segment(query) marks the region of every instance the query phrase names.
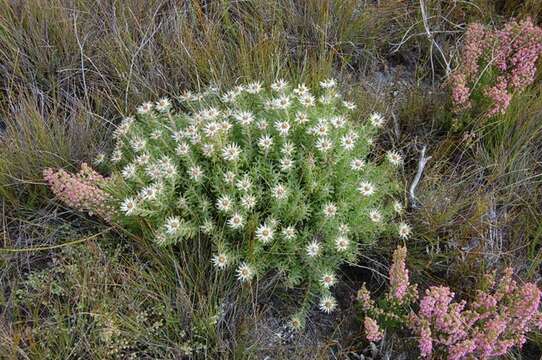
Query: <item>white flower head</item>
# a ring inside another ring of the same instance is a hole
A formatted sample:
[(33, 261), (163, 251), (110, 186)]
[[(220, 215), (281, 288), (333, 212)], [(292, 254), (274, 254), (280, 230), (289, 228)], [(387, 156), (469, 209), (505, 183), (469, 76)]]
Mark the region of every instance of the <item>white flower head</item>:
[(194, 100), (194, 96), (191, 91), (187, 90), (184, 93), (179, 96), (179, 100), (184, 102), (187, 101), (192, 101)]
[(167, 237), (162, 233), (157, 233), (155, 236), (154, 240), (159, 246), (163, 246), (167, 245), (168, 241)]
[(215, 121), (211, 121), (206, 124), (203, 129), (204, 134), (208, 137), (211, 138), (215, 137), (222, 129), (222, 125), (219, 123)]
[(412, 233), (412, 229), (411, 226), (406, 223), (403, 222), (399, 224), (398, 229), (399, 236), (403, 239), (408, 239)]
[(211, 234), (215, 228), (215, 226), (212, 220), (208, 219), (204, 221), (204, 222), (200, 227), (201, 231), (205, 234)]
[(299, 101), (303, 107), (308, 108), (314, 106), (316, 100), (314, 96), (308, 93), (304, 94), (303, 94), (298, 97)]
[(398, 201), (394, 201), (393, 207), (395, 212), (399, 214), (402, 214), (404, 210), (404, 208), (403, 204)]
[(258, 146), (265, 152), (269, 151), (269, 150), (273, 144), (273, 140), (271, 136), (267, 135), (262, 135), (258, 140)]
[(215, 149), (213, 144), (209, 144), (207, 143), (202, 145), (202, 152), (204, 156), (208, 158), (212, 157), (213, 154)]
[(135, 152), (140, 152), (145, 149), (146, 144), (146, 140), (140, 137), (136, 137), (131, 140), (131, 144), (132, 148)]
[(311, 257), (315, 257), (319, 255), (321, 250), (321, 244), (315, 240), (313, 241), (307, 245), (306, 250), (307, 256)]
[(230, 197), (226, 195), (222, 195), (217, 201), (216, 205), (218, 210), (222, 212), (227, 213), (233, 208), (233, 203)]
[(227, 255), (224, 253), (218, 253), (220, 254), (216, 254), (212, 257), (211, 261), (214, 266), (220, 270), (221, 270), (225, 269), (228, 264), (229, 260)]
[(378, 223), (382, 222), (383, 218), (382, 214), (379, 210), (375, 209), (374, 209), (369, 212), (369, 217), (373, 222)]
[(241, 206), (247, 210), (250, 210), (255, 207), (256, 203), (256, 199), (253, 195), (247, 194), (245, 194), (241, 199)]
[(184, 142), (183, 142), (179, 144), (178, 145), (176, 149), (176, 154), (180, 156), (186, 156), (190, 151), (190, 146), (188, 143)]
[(95, 165), (99, 165), (103, 163), (104, 163), (105, 159), (105, 153), (101, 152), (97, 154), (93, 162)]
[(241, 153), (241, 149), (240, 148), (237, 144), (233, 143), (234, 144), (229, 144), (225, 146), (222, 150), (222, 157), (227, 161), (236, 161), (238, 160)]
[(147, 165), (151, 159), (151, 157), (148, 153), (144, 153), (137, 156), (136, 157), (134, 161), (137, 165)]
[(346, 119), (342, 116), (334, 116), (329, 119), (329, 123), (335, 128), (338, 129), (343, 128), (346, 124)]
[(286, 121), (278, 121), (274, 124), (277, 131), (278, 131), (281, 136), (287, 136), (290, 129), (290, 124)]
[(162, 136), (163, 135), (162, 130), (158, 129), (154, 129), (150, 134), (150, 138), (154, 140), (159, 140)]
[(157, 186), (153, 185), (149, 185), (151, 186), (144, 187), (140, 192), (140, 197), (144, 200), (151, 201), (156, 199), (158, 195), (158, 190)]
[(292, 159), (288, 157), (285, 157), (280, 160), (280, 167), (281, 171), (286, 172), (287, 172), (291, 170), (294, 164), (293, 160)]
[(301, 317), (296, 315), (292, 317), (289, 323), (289, 326), (292, 330), (297, 331), (301, 330), (303, 328), (304, 324), (304, 323)]
[(235, 102), (236, 99), (239, 94), (236, 91), (232, 90), (225, 93), (221, 96), (221, 100), (226, 103), (231, 103)]
[(255, 274), (254, 270), (250, 265), (245, 262), (242, 262), (237, 269), (236, 274), (237, 279), (241, 282), (248, 282), (252, 279)]
[(334, 274), (332, 273), (324, 273), (321, 278), (319, 282), (323, 285), (322, 286), (328, 289), (335, 284), (336, 280), (336, 278)]
[(330, 89), (335, 87), (336, 86), (336, 82), (333, 78), (329, 78), (329, 79), (324, 80), (320, 82), (320, 86), (324, 89)]
[(256, 238), (265, 244), (270, 242), (273, 239), (274, 235), (274, 231), (273, 227), (266, 224), (262, 224), (257, 228), (256, 233)]
[(174, 178), (177, 173), (177, 166), (169, 157), (165, 156), (159, 161), (159, 165), (163, 173), (166, 178)]
[(344, 223), (341, 223), (339, 226), (339, 230), (340, 234), (345, 235), (349, 233), (350, 231), (349, 225)]
[(261, 119), (257, 121), (256, 126), (260, 131), (263, 131), (267, 129), (268, 128), (268, 124), (266, 120), (262, 119)]
[(236, 230), (242, 228), (244, 225), (244, 220), (243, 216), (236, 212), (231, 217), (227, 222), (228, 226), (233, 229)]
[(162, 113), (168, 112), (170, 110), (171, 106), (171, 102), (167, 97), (163, 97), (156, 102), (155, 106), (156, 110)]
[(165, 226), (165, 233), (170, 236), (176, 236), (179, 232), (181, 229), (181, 222), (180, 218), (176, 217), (170, 217), (166, 219)]
[(277, 219), (272, 216), (267, 219), (267, 222), (271, 227), (275, 228), (274, 227), (278, 226), (279, 222)]
[(236, 177), (235, 173), (231, 171), (227, 171), (224, 175), (224, 181), (228, 184), (232, 185), (235, 181), (235, 177)]
[(272, 190), (273, 197), (278, 200), (285, 200), (288, 194), (287, 188), (283, 185), (281, 184), (277, 184)]
[(251, 188), (252, 186), (252, 182), (248, 174), (245, 174), (242, 178), (237, 181), (236, 185), (237, 189), (244, 192), (248, 192)]
[(357, 189), (360, 193), (365, 196), (369, 196), (375, 193), (376, 190), (374, 185), (372, 183), (365, 181), (361, 181)]
[(129, 216), (134, 214), (136, 212), (137, 208), (137, 202), (134, 198), (130, 197), (124, 200), (121, 204), (120, 209), (124, 214)]
[(221, 131), (225, 132), (223, 133), (228, 133), (229, 131), (233, 126), (229, 121), (225, 120), (219, 123)]
[(124, 179), (132, 179), (134, 178), (136, 174), (137, 168), (135, 164), (130, 163), (125, 166), (122, 171), (122, 175)]
[(196, 165), (195, 166), (191, 166), (188, 170), (188, 173), (191, 179), (197, 182), (199, 182), (203, 177), (203, 171), (200, 166)]
[(284, 79), (278, 79), (278, 80), (274, 82), (271, 86), (271, 89), (278, 92), (281, 92), (285, 90), (288, 84)]
[(365, 165), (365, 161), (361, 159), (357, 158), (352, 160), (351, 161), (350, 166), (352, 170), (357, 171), (361, 170)]
[(275, 108), (275, 104), (273, 99), (266, 99), (264, 102), (264, 109), (267, 110), (271, 110)]
[(343, 106), (347, 108), (347, 109), (352, 111), (352, 110), (356, 109), (356, 105), (352, 102), (348, 101), (343, 101)]
[(309, 132), (319, 137), (326, 137), (329, 131), (329, 127), (327, 121), (322, 119), (323, 120), (319, 120), (317, 124), (313, 127), (309, 129)]
[(262, 91), (262, 86), (261, 82), (253, 82), (246, 85), (246, 91), (251, 94), (257, 94)]
[(299, 84), (293, 91), (294, 94), (298, 96), (303, 96), (301, 95), (309, 94), (309, 90), (307, 86), (306, 85), (302, 83), (303, 84)]
[(176, 142), (180, 142), (185, 136), (185, 132), (182, 130), (174, 130), (171, 135), (172, 139)]
[(339, 235), (335, 240), (335, 248), (340, 252), (346, 251), (348, 249), (350, 242), (350, 241), (347, 237), (343, 235)]
[(316, 143), (316, 148), (323, 153), (325, 153), (329, 151), (333, 148), (333, 144), (331, 140), (330, 139), (326, 137), (321, 137), (323, 138), (319, 138)]
[(152, 110), (153, 106), (154, 105), (150, 102), (146, 102), (142, 104), (137, 108), (137, 112), (140, 114), (146, 114)]
[(295, 147), (293, 143), (288, 141), (286, 141), (283, 145), (280, 151), (281, 153), (282, 154), (289, 157), (293, 155), (295, 150)]
[(211, 108), (203, 109), (200, 113), (201, 117), (206, 120), (209, 121), (213, 120), (219, 117), (221, 114), (220, 110), (214, 107), (209, 107)]
[(395, 166), (399, 166), (403, 163), (403, 159), (401, 155), (397, 152), (392, 150), (387, 152), (386, 156), (388, 160), (391, 164)]
[(282, 110), (288, 109), (291, 103), (291, 100), (289, 96), (284, 94), (277, 98), (273, 100), (272, 104), (273, 108), (281, 110), (279, 109), (283, 109)]
[(328, 314), (334, 311), (337, 306), (337, 303), (334, 297), (327, 295), (323, 297), (322, 297), (320, 301), (319, 306), (320, 310)]
[(146, 174), (152, 179), (155, 180), (159, 180), (163, 178), (163, 173), (162, 169), (159, 165), (158, 163), (151, 163), (147, 165), (145, 169)]
[(372, 124), (374, 126), (378, 128), (382, 128), (384, 126), (385, 122), (385, 120), (383, 116), (379, 113), (375, 113), (377, 112), (370, 114), (369, 120)]
[(254, 121), (254, 115), (251, 113), (247, 111), (241, 111), (234, 115), (235, 118), (241, 126), (246, 127), (250, 126)]
[(353, 150), (356, 144), (357, 134), (350, 132), (342, 137), (341, 140), (341, 144), (344, 149), (348, 151), (349, 151)]
[(310, 120), (308, 116), (305, 112), (299, 112), (301, 113), (297, 113), (296, 116), (295, 121), (300, 124), (303, 125), (309, 122), (310, 122)]
[(177, 166), (168, 156), (164, 156), (163, 158), (158, 161), (158, 165), (162, 171), (164, 177), (174, 177), (177, 172)]
[(282, 230), (282, 234), (285, 239), (288, 240), (293, 240), (296, 236), (296, 231), (295, 227), (291, 226), (288, 226)]
[(323, 212), (325, 217), (329, 219), (329, 218), (334, 218), (337, 212), (337, 206), (333, 203), (326, 203), (328, 204), (324, 205)]
[(131, 127), (135, 120), (133, 117), (127, 117), (125, 118), (124, 118), (120, 125), (115, 129), (114, 134), (113, 134), (115, 138), (119, 138), (123, 136), (127, 135)]

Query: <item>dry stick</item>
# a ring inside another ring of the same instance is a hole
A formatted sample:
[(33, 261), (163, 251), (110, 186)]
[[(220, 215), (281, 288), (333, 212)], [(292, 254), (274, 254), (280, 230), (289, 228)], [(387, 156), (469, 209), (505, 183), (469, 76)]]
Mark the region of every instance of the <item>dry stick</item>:
[[(124, 101), (125, 111), (127, 111), (128, 103), (128, 94), (131, 83), (131, 81), (134, 65), (135, 67), (135, 61), (138, 55), (151, 40), (157, 32), (158, 32), (162, 25), (162, 21), (161, 20), (149, 36), (149, 32), (151, 28), (150, 24), (145, 34), (140, 45), (132, 56), (127, 81), (125, 92), (125, 96)], [(154, 25), (154, 21), (161, 7), (160, 4), (155, 11), (152, 18)]]
[(451, 65), (444, 52), (440, 46), (436, 41), (430, 28), (427, 14), (424, 0), (420, 0), (420, 7), (424, 28), (426, 32), (428, 38), (431, 42), (430, 52), (431, 54), (432, 75), (434, 81), (434, 72), (432, 54), (433, 49), (433, 45), (436, 47), (446, 65), (446, 75), (448, 76), (451, 72)]
[[(90, 107), (90, 103), (88, 94), (88, 90), (86, 80), (86, 74), (85, 76), (86, 69), (84, 63), (84, 46), (81, 42), (79, 38), (77, 26), (77, 12), (74, 16), (74, 31), (76, 39), (80, 52), (80, 59), (81, 71), (83, 86), (85, 97), (85, 99), (87, 107)], [(86, 37), (85, 36), (84, 42), (86, 41)]]
[(49, 246), (42, 246), (26, 248), (0, 248), (0, 253), (17, 253), (24, 252), (41, 251), (45, 251), (63, 247), (80, 243), (85, 242), (89, 240), (94, 239), (110, 231), (113, 227), (110, 227), (96, 234), (65, 243)]
[(409, 196), (411, 204), (413, 208), (418, 208), (417, 200), (415, 195), (415, 191), (418, 184), (420, 180), (425, 167), (427, 163), (431, 158), (431, 156), (427, 157), (425, 156), (426, 150), (425, 144), (422, 149), (419, 161), (416, 175), (409, 189)]

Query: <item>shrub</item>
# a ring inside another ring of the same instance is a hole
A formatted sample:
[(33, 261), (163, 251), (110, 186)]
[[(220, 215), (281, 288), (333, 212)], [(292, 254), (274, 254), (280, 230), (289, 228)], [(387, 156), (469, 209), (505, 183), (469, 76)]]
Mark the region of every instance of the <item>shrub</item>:
[[(405, 266), (406, 248), (401, 246), (394, 253), (393, 264), (390, 270), (390, 291), (377, 305), (364, 285), (357, 293), (361, 308), (365, 315), (364, 325), (367, 341), (378, 341), (382, 339), (380, 324), (387, 328), (393, 326), (399, 328), (408, 329), (418, 337), (418, 347), (423, 358), (429, 358), (434, 355), (438, 357), (456, 360), (468, 358), (485, 359), (503, 355), (514, 346), (522, 346), (526, 341), (526, 334), (535, 329), (542, 329), (542, 314), (540, 310), (541, 292), (534, 283), (517, 284), (513, 279), (513, 269), (507, 268), (499, 282), (495, 278), (495, 273), (486, 274), (471, 302), (464, 300), (457, 302), (452, 301), (455, 295), (447, 286), (433, 286), (426, 290), (424, 297), (418, 302), (416, 285), (409, 285), (408, 272)], [(415, 311), (409, 310), (413, 307), (418, 309)]]
[(95, 185), (108, 193), (111, 205), (118, 210), (109, 215), (113, 222), (155, 241), (160, 246), (168, 246), (200, 236), (209, 239), (216, 251), (211, 260), (218, 271), (234, 268), (239, 282), (249, 282), (257, 275), (275, 272), (284, 275), (288, 286), (306, 286), (307, 296), (293, 322), (294, 327), (302, 326), (303, 313), (315, 295), (320, 295), (320, 309), (330, 313), (337, 305), (330, 291), (336, 282), (338, 266), (345, 261), (354, 261), (361, 245), (371, 245), (380, 234), (391, 231), (407, 238), (411, 228), (403, 223), (396, 225), (391, 221), (403, 207), (392, 197), (400, 188), (393, 175), (402, 160), (398, 153), (390, 151), (385, 161), (370, 160), (369, 155), (373, 142), (372, 138), (384, 124), (383, 116), (373, 113), (368, 121), (354, 122), (346, 117), (356, 106), (341, 99), (334, 80), (323, 81), (316, 95), (303, 85), (293, 88), (281, 79), (265, 89), (260, 83), (253, 83), (222, 93), (214, 87), (201, 94), (187, 93), (180, 98), (185, 111), (175, 112), (169, 99), (141, 105), (135, 118), (126, 118), (115, 132), (116, 146), (107, 166), (104, 155), (97, 159), (97, 165), (112, 167), (111, 177)]
[(505, 24), (502, 30), (494, 30), (477, 23), (469, 25), (465, 37), (464, 47), (462, 52), (460, 65), (451, 78), (453, 102), (458, 109), (466, 109), (475, 105), (485, 111), (487, 116), (492, 116), (499, 113), (504, 113), (508, 107), (514, 92), (522, 91), (534, 81), (536, 70), (536, 63), (542, 51), (542, 28), (534, 25), (529, 18), (518, 22), (513, 20)]

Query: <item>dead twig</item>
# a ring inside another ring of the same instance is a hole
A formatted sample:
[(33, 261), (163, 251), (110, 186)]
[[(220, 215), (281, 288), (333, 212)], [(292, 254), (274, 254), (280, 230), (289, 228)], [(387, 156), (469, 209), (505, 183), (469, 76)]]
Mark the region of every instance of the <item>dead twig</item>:
[(430, 57), (432, 72), (433, 80), (434, 82), (434, 76), (435, 70), (434, 72), (433, 53), (433, 45), (437, 49), (441, 56), (446, 66), (446, 76), (448, 77), (451, 72), (451, 60), (448, 59), (441, 47), (436, 41), (430, 28), (429, 23), (427, 12), (424, 0), (420, 0), (420, 7), (422, 18), (423, 25), (428, 39), (431, 43), (430, 52)]
[(425, 167), (427, 163), (431, 158), (432, 156), (426, 157), (426, 146), (424, 145), (421, 151), (420, 158), (418, 164), (417, 172), (413, 181), (409, 189), (409, 197), (411, 204), (412, 208), (418, 208), (419, 206), (415, 195), (415, 191), (417, 187), (423, 173)]

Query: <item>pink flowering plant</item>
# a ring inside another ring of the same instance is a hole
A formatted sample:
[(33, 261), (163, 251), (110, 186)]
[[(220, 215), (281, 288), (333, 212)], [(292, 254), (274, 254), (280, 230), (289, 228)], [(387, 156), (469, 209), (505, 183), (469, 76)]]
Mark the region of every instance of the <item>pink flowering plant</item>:
[(495, 30), (477, 23), (469, 25), (466, 32), (459, 66), (451, 76), (452, 100), (457, 110), (473, 109), (484, 113), (488, 117), (504, 113), (507, 109), (514, 94), (521, 92), (535, 80), (537, 62), (542, 52), (542, 28), (533, 24), (530, 18), (519, 21), (513, 20), (505, 24), (502, 29)]
[(407, 239), (411, 231), (409, 224), (395, 222), (402, 210), (402, 204), (394, 198), (401, 191), (395, 173), (402, 164), (402, 155), (392, 150), (383, 157), (370, 157), (374, 138), (385, 124), (384, 116), (375, 113), (359, 121), (355, 115), (355, 105), (343, 99), (334, 79), (320, 82), (320, 87), (313, 92), (303, 84), (291, 85), (281, 79), (267, 87), (258, 82), (241, 85), (227, 91), (211, 88), (202, 93), (187, 93), (179, 98), (182, 111), (174, 111), (172, 102), (166, 98), (142, 104), (134, 117), (127, 117), (114, 132), (115, 147), (110, 157), (98, 156), (96, 164), (111, 171), (111, 177), (97, 179), (89, 185), (87, 181), (72, 181), (73, 176), (47, 169), (46, 178), (59, 198), (78, 209), (85, 208), (132, 232), (154, 241), (158, 246), (165, 247), (207, 238), (214, 252), (210, 260), (218, 272), (232, 273), (243, 284), (271, 272), (283, 274), (286, 286), (304, 286), (307, 290), (306, 302), (292, 319), (292, 327), (302, 327), (304, 313), (314, 298), (319, 298), (319, 308), (325, 312), (332, 312), (338, 305), (332, 293), (336, 283), (338, 267), (345, 261), (355, 261), (360, 246), (372, 244), (379, 235), (390, 232)]
[(383, 333), (383, 329), (400, 329), (404, 324), (408, 318), (409, 312), (409, 305), (416, 301), (418, 296), (417, 285), (410, 284), (409, 277), (409, 272), (406, 266), (407, 249), (403, 245), (394, 251), (392, 264), (389, 271), (389, 287), (388, 292), (378, 299), (378, 301), (373, 300), (370, 293), (365, 284), (358, 290), (357, 297), (361, 310), (365, 315), (364, 321), (363, 325), (367, 340), (374, 342), (382, 339)]
[(111, 221), (114, 210), (112, 206), (110, 195), (104, 189), (108, 180), (94, 170), (88, 164), (83, 163), (79, 172), (75, 174), (69, 173), (62, 169), (55, 171), (49, 168), (44, 170), (44, 178), (57, 198), (67, 205), (80, 211), (86, 211), (91, 215), (95, 214), (107, 221)]
[(416, 286), (409, 284), (408, 271), (404, 266), (406, 250), (403, 246), (396, 250), (390, 276), (390, 290), (383, 301), (376, 305), (366, 288), (362, 287), (358, 293), (358, 299), (362, 310), (365, 315), (364, 330), (368, 341), (378, 341), (382, 339), (383, 330), (389, 327), (390, 319), (394, 321), (392, 325), (412, 332), (417, 338), (418, 347), (422, 358), (443, 358), (453, 360), (473, 358), (480, 359), (489, 359), (504, 355), (514, 347), (521, 347), (525, 344), (527, 334), (535, 329), (542, 330), (542, 315), (540, 307), (541, 292), (535, 284), (529, 283), (518, 284), (513, 278), (513, 271), (508, 267), (497, 281), (495, 273), (486, 274), (477, 289), (474, 298), (470, 301), (454, 301), (455, 295), (447, 286), (433, 286), (426, 290), (424, 295), (418, 302)]

